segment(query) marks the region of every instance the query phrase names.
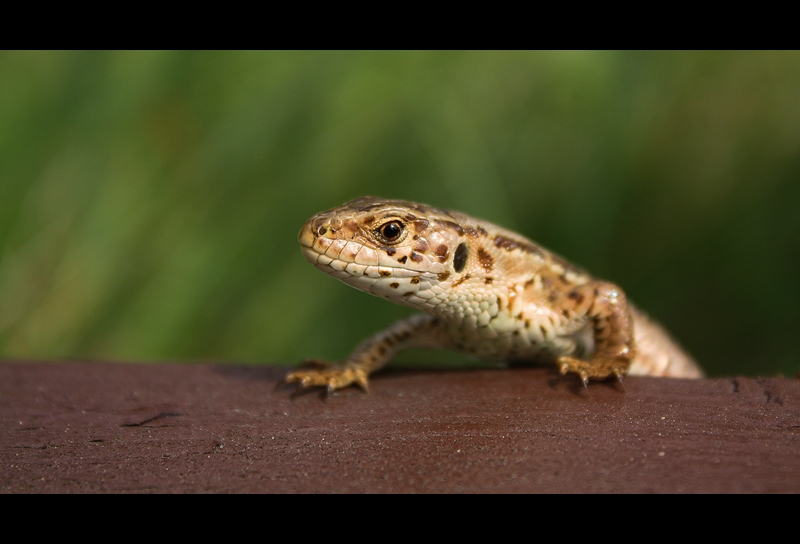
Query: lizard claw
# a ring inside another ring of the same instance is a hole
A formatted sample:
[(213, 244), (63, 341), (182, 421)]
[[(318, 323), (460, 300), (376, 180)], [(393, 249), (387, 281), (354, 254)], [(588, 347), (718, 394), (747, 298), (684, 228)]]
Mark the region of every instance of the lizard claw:
[(365, 392), (369, 393), (367, 377), (367, 372), (360, 368), (344, 365), (335, 365), (316, 360), (308, 362), (318, 368), (310, 370), (299, 370), (291, 372), (286, 376), (282, 384), (297, 383), (297, 388), (291, 397), (294, 398), (302, 391), (311, 387), (319, 386), (325, 387), (327, 396), (337, 390), (355, 384), (361, 387)]
[(588, 385), (590, 380), (603, 380), (615, 376), (625, 390), (622, 380), (624, 373), (623, 367), (621, 367), (613, 361), (606, 361), (605, 359), (589, 361), (584, 361), (568, 356), (563, 356), (558, 359), (558, 363), (561, 375), (565, 375), (569, 373), (577, 374), (580, 378), (585, 388), (588, 390)]
[(623, 374), (620, 370), (615, 370), (615, 376), (616, 376), (619, 383), (622, 388), (623, 392), (627, 392), (623, 380)]

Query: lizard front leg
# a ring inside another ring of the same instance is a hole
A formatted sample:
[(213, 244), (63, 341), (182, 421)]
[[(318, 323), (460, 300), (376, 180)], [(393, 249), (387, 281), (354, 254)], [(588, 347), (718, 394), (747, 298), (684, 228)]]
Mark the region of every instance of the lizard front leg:
[(600, 380), (615, 376), (621, 381), (635, 355), (635, 350), (632, 315), (624, 293), (618, 286), (607, 282), (593, 281), (569, 290), (557, 303), (565, 316), (588, 319), (593, 333), (595, 347), (591, 359), (586, 361), (567, 356), (559, 357), (558, 362), (562, 374), (574, 373), (579, 375), (585, 387), (590, 379)]
[(418, 314), (394, 323), (388, 328), (369, 338), (359, 345), (346, 361), (338, 364), (325, 363), (320, 361), (310, 361), (321, 368), (295, 371), (288, 374), (282, 383), (298, 383), (298, 392), (306, 388), (316, 386), (325, 386), (328, 393), (355, 383), (368, 392), (368, 375), (389, 363), (400, 351), (410, 348), (444, 348), (449, 346), (449, 339), (443, 321), (430, 315)]

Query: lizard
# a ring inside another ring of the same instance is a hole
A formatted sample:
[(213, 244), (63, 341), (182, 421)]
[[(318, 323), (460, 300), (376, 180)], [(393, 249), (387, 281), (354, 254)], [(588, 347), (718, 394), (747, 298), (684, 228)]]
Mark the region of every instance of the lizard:
[(423, 311), (395, 323), (361, 343), (344, 362), (335, 364), (314, 360), (306, 362), (313, 367), (290, 372), (282, 383), (298, 383), (297, 391), (316, 386), (327, 387), (327, 394), (355, 383), (367, 392), (369, 375), (387, 364), (401, 351), (408, 348), (432, 348), (453, 349), (489, 361), (555, 363), (562, 374), (576, 374), (587, 388), (590, 380), (622, 379), (626, 374), (690, 378), (704, 377), (700, 368), (660, 324), (629, 302), (623, 290), (613, 283), (597, 279), (555, 253), (514, 232), (465, 214), (413, 202), (366, 196), (312, 216), (301, 228), (298, 238), (304, 256), (315, 267), (353, 287), (379, 297)]

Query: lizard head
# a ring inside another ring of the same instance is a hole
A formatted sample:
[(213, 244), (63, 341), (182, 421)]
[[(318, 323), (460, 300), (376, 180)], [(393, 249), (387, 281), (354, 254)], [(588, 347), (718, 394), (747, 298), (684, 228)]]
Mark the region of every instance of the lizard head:
[(372, 197), (362, 197), (313, 216), (302, 227), (298, 237), (304, 256), (319, 269), (356, 288), (404, 305), (422, 308), (437, 294), (434, 286), (446, 280), (458, 270), (460, 254), (457, 249), (465, 233), (462, 224), (463, 215), (416, 203)]

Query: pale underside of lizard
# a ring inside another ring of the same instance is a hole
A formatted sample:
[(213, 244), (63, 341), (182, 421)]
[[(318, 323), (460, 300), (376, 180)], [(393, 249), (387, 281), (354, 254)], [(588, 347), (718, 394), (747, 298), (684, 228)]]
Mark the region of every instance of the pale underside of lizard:
[(575, 373), (586, 385), (589, 380), (620, 379), (626, 374), (694, 378), (702, 377), (702, 371), (662, 327), (632, 305), (617, 285), (596, 279), (559, 256), (516, 233), (467, 215), (412, 202), (363, 197), (314, 216), (304, 224), (298, 236), (304, 256), (322, 271), (362, 291), (426, 313), (413, 315), (368, 338), (341, 364), (314, 362), (318, 368), (293, 371), (286, 378), (285, 383), (298, 383), (300, 389), (323, 385), (329, 392), (355, 383), (367, 390), (368, 376), (391, 361), (398, 352), (411, 347), (453, 349), (490, 361), (556, 363), (562, 374)]

